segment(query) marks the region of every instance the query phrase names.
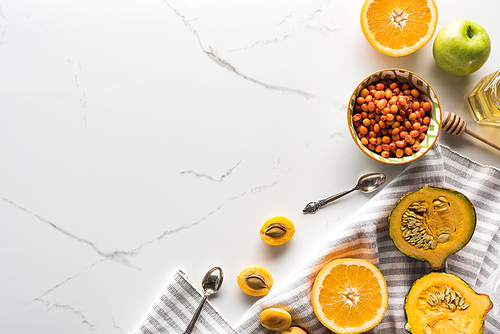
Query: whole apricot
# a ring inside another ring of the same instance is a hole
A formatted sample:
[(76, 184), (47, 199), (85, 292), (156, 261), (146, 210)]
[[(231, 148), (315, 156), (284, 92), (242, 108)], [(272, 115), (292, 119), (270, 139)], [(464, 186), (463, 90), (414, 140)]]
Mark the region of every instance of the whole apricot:
[(273, 331), (284, 331), (289, 329), (292, 321), (291, 315), (286, 311), (282, 309), (278, 308), (269, 308), (260, 313), (260, 321), (263, 327)]
[(301, 328), (299, 327), (293, 326), (288, 329), (280, 333), (283, 334), (309, 334)]

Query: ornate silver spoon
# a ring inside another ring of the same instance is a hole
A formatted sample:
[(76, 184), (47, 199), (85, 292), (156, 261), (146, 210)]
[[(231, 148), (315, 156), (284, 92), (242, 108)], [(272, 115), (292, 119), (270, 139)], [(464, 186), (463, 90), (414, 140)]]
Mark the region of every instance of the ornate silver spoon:
[(216, 293), (220, 288), (222, 284), (223, 280), (223, 273), (221, 267), (214, 267), (207, 272), (204, 277), (202, 281), (202, 286), (204, 291), (204, 295), (197, 309), (194, 314), (192, 319), (183, 334), (189, 334), (191, 333), (200, 314), (204, 304), (209, 296)]
[(375, 190), (384, 183), (386, 178), (385, 174), (381, 173), (369, 173), (360, 177), (357, 184), (354, 188), (315, 202), (311, 202), (307, 204), (303, 210), (303, 213), (314, 213), (321, 208), (331, 202), (350, 193), (355, 190), (359, 190), (365, 192), (371, 192)]

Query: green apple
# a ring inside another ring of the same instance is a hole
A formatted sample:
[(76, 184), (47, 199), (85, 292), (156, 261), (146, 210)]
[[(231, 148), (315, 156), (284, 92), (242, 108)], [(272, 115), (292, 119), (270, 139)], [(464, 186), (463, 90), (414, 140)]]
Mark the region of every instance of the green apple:
[(474, 22), (466, 20), (455, 20), (445, 25), (439, 32), (434, 40), (433, 49), (433, 55), (436, 62), (439, 67), (448, 73), (459, 76), (471, 74), (481, 68), (487, 60), (490, 54), (491, 48), (491, 42), (487, 33), (483, 27)]

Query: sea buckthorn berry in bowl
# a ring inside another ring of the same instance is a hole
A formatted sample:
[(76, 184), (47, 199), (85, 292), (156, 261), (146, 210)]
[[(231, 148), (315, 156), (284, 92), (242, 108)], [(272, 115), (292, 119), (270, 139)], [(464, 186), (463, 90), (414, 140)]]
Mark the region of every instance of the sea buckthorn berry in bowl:
[(429, 151), (436, 141), (440, 132), (442, 115), (440, 103), (434, 91), (428, 83), (415, 73), (401, 69), (389, 69), (379, 71), (365, 78), (356, 88), (351, 96), (348, 107), (348, 122), (351, 135), (358, 147), (368, 156), (377, 161), (388, 164), (404, 164), (416, 160)]

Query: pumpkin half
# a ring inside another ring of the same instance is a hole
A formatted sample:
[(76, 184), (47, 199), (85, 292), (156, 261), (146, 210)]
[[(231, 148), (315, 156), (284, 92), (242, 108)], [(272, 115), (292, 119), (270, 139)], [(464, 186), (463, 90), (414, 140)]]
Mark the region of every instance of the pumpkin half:
[(389, 219), (389, 229), (391, 238), (396, 246), (402, 253), (419, 260), (427, 261), (431, 267), (436, 270), (442, 267), (448, 257), (463, 248), (470, 240), (474, 232), (476, 224), (476, 215), (474, 207), (470, 200), (460, 192), (447, 188), (427, 185), (420, 189), (409, 193), (400, 198), (392, 210)]
[(405, 311), (407, 322), (404, 329), (413, 334), (437, 334), (441, 333), (452, 334), (479, 334), (484, 332), (484, 317), (493, 305), (488, 295), (476, 293), (469, 285), (454, 274), (433, 272), (415, 281), (405, 297)]

